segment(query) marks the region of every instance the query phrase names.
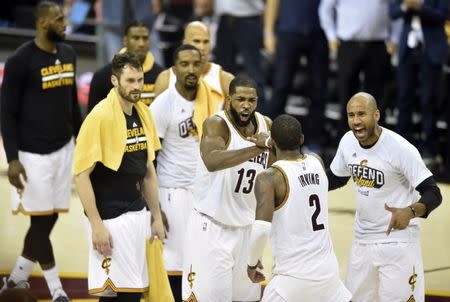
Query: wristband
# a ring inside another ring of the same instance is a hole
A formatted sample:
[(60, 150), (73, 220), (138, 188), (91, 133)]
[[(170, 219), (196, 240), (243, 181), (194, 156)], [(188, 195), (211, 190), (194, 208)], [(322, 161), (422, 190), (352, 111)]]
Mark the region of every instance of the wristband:
[(268, 143), (269, 143), (269, 142), (271, 138), (272, 137), (268, 136), (265, 141), (264, 144), (265, 147), (269, 149), (271, 148)]
[(413, 218), (417, 217), (416, 212), (413, 206), (411, 205), (407, 207), (410, 208), (413, 214)]

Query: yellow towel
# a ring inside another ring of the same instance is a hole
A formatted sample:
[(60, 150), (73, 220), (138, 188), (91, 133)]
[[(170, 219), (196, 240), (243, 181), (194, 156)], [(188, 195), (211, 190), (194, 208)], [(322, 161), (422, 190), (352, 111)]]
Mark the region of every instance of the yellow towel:
[[(96, 105), (83, 122), (77, 138), (74, 157), (74, 174), (77, 175), (91, 167), (96, 162), (101, 162), (110, 169), (117, 171), (120, 166), (125, 149), (127, 139), (126, 120), (117, 95), (115, 88), (112, 88), (106, 98)], [(160, 149), (160, 143), (157, 132), (151, 112), (145, 104), (138, 102), (134, 106), (142, 123), (146, 138), (147, 144), (148, 160), (154, 160), (156, 150)]]
[(165, 268), (162, 255), (163, 251), (163, 246), (161, 240), (156, 239), (150, 244), (147, 239), (147, 260), (149, 276), (149, 292), (144, 293), (144, 298), (145, 302), (174, 302), (174, 298), (171, 289), (167, 274)]
[(199, 79), (198, 88), (195, 102), (194, 107), (193, 121), (196, 126), (199, 138), (203, 137), (202, 136), (202, 132), (203, 122), (210, 116), (217, 112), (219, 106), (223, 101), (222, 97), (218, 94), (214, 92), (210, 86), (206, 84), (206, 83), (203, 79)]

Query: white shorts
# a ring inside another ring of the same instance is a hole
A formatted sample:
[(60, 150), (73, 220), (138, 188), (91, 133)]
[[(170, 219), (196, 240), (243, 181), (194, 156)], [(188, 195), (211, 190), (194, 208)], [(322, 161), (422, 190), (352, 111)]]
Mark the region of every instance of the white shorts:
[(21, 198), (19, 195), (16, 188), (12, 186), (11, 191), (12, 210), (14, 214), (21, 212), (27, 215), (49, 215), (59, 212), (67, 212), (70, 205), (74, 143), (73, 137), (67, 144), (58, 150), (48, 154), (39, 154), (21, 151), (18, 154), (19, 160), (25, 168), (28, 181), (24, 183), (24, 190)]
[(328, 279), (319, 281), (305, 280), (283, 275), (274, 275), (271, 279), (264, 291), (264, 294), (261, 302), (295, 302), (306, 301), (329, 302), (349, 302), (351, 299), (351, 294), (340, 279), (338, 275)]
[(352, 301), (359, 302), (385, 301), (394, 302), (405, 302), (413, 296), (415, 301), (420, 302), (424, 302), (424, 278), (423, 265), (420, 244), (419, 242), (403, 242), (377, 243), (365, 244), (354, 241), (350, 252), (346, 284), (347, 288), (352, 292), (353, 296)]
[(92, 242), (92, 231), (89, 223), (86, 217), (88, 234), (89, 254), (88, 284), (89, 294), (108, 297), (115, 296), (117, 292), (143, 292), (148, 290), (149, 282), (147, 269), (146, 252), (146, 242), (150, 235), (150, 218), (149, 213), (146, 209), (134, 212), (128, 212), (112, 219), (102, 221), (112, 237), (112, 253), (111, 257), (107, 259), (93, 249)]
[(190, 217), (185, 242), (183, 265), (182, 296), (184, 301), (215, 302), (246, 301), (259, 301), (261, 294), (261, 286), (251, 282), (247, 275), (248, 242), (250, 238), (251, 226), (241, 227), (232, 227), (221, 224), (207, 216), (193, 210)]
[(159, 193), (161, 208), (165, 213), (167, 217), (169, 226), (169, 230), (167, 233), (167, 237), (164, 241), (164, 245), (163, 256), (166, 269), (169, 275), (177, 275), (181, 276), (182, 266), (182, 261), (184, 241), (186, 233), (186, 229), (189, 217), (193, 209), (194, 196), (192, 190), (181, 188), (159, 188)]

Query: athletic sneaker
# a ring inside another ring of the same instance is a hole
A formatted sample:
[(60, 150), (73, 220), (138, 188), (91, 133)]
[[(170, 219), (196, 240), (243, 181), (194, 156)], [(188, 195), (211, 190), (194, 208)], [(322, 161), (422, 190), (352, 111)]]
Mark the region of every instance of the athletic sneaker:
[(61, 288), (57, 288), (53, 293), (53, 295), (52, 302), (70, 302), (70, 301), (67, 295), (63, 289)]
[(7, 277), (3, 277), (3, 285), (0, 289), (0, 294), (4, 291), (9, 288), (18, 288), (29, 289), (30, 287), (29, 283), (28, 282), (23, 280), (18, 282), (18, 283), (13, 286), (8, 286), (8, 279)]

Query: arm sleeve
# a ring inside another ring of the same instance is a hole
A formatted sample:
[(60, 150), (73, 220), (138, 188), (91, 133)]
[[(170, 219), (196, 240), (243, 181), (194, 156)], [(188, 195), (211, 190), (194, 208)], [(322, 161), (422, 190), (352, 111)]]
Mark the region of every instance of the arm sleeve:
[(340, 177), (335, 175), (331, 170), (332, 169), (327, 169), (326, 172), (329, 184), (328, 191), (331, 191), (342, 187), (345, 186), (350, 178), (349, 176)]
[(418, 202), (423, 203), (426, 207), (426, 214), (421, 218), (427, 218), (430, 213), (441, 204), (442, 200), (442, 196), (440, 190), (432, 176), (430, 176), (419, 184), (415, 189), (420, 193), (421, 197)]
[(4, 69), (4, 75), (1, 93), (1, 127), (5, 150), (8, 162), (18, 159), (19, 138), (18, 135), (18, 124), (22, 98), (22, 92), (26, 89), (23, 84), (26, 83), (26, 76), (27, 72), (25, 68), (26, 64), (22, 64), (20, 57), (14, 56), (7, 60)]
[[(95, 105), (105, 98), (108, 94), (112, 87), (111, 79), (110, 78), (111, 72), (108, 64), (107, 66), (95, 72), (92, 78), (90, 85), (88, 100), (88, 114), (95, 106)], [(105, 69), (110, 72), (107, 73)]]
[(336, 0), (322, 0), (319, 7), (319, 17), (321, 26), (325, 33), (329, 42), (330, 41), (337, 39), (335, 15)]
[(403, 17), (403, 15), (406, 13), (401, 9), (402, 0), (395, 0), (390, 2), (389, 11), (390, 17), (394, 20)]
[(430, 24), (441, 25), (443, 25), (447, 17), (450, 2), (447, 0), (439, 0), (438, 3), (437, 7), (432, 7), (427, 4), (424, 0), (423, 5), (419, 13), (422, 22), (426, 22)]
[[(80, 108), (78, 101), (78, 94), (76, 76), (75, 77), (75, 81), (73, 86), (72, 97), (72, 106), (73, 126), (74, 135), (76, 138), (78, 134), (81, 126), (82, 120)], [(75, 72), (76, 70), (76, 57), (74, 54), (74, 60)]]

